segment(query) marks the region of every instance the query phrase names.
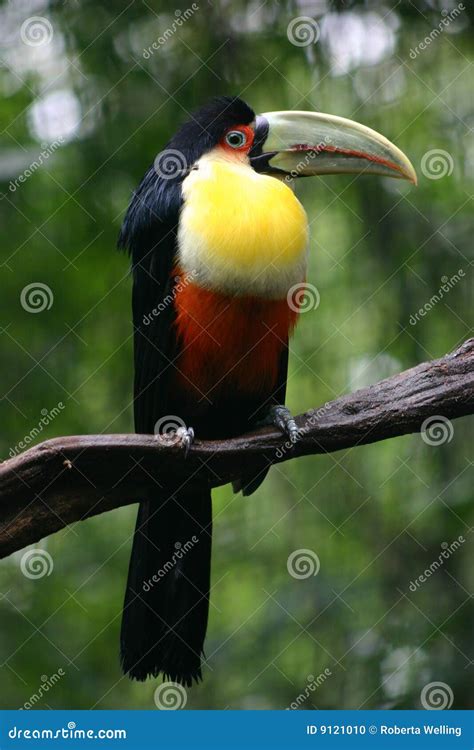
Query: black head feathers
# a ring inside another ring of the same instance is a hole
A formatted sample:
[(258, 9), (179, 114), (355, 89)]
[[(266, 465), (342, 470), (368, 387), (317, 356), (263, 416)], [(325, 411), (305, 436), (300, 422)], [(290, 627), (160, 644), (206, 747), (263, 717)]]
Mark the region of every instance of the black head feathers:
[(238, 125), (249, 125), (255, 118), (255, 113), (244, 101), (236, 97), (223, 96), (214, 98), (191, 114), (191, 118), (182, 125), (164, 149), (175, 149), (182, 153), (190, 167), (202, 155), (216, 146), (229, 128)]
[(199, 158), (216, 146), (229, 128), (238, 125), (248, 125), (256, 118), (253, 111), (242, 99), (224, 96), (213, 99), (195, 111), (158, 154), (134, 193), (122, 226), (119, 238), (119, 247), (127, 248), (136, 259), (144, 256), (155, 246), (157, 239), (157, 226), (161, 225), (160, 232), (165, 227), (169, 231), (174, 232), (177, 222), (182, 201), (181, 183)]

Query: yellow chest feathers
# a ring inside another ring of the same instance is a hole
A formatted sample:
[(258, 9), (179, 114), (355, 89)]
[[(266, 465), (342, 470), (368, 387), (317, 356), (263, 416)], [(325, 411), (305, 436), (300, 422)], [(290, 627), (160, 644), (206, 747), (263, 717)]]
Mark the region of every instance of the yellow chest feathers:
[(304, 280), (306, 273), (306, 261), (308, 238), (307, 218), (304, 209), (286, 184), (275, 178), (258, 174), (246, 163), (209, 155), (202, 158), (183, 183), (184, 204), (181, 213), (178, 232), (179, 264), (184, 271), (194, 274), (194, 279), (200, 286), (233, 295), (266, 297), (276, 299), (284, 298), (291, 286)]

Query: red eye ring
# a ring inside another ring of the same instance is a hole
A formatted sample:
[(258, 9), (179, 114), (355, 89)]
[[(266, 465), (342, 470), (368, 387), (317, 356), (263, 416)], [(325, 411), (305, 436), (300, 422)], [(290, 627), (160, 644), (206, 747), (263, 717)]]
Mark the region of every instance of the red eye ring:
[(244, 125), (240, 126), (236, 126), (228, 129), (221, 141), (221, 145), (227, 150), (231, 151), (244, 152), (250, 150), (254, 139), (254, 130), (249, 126)]

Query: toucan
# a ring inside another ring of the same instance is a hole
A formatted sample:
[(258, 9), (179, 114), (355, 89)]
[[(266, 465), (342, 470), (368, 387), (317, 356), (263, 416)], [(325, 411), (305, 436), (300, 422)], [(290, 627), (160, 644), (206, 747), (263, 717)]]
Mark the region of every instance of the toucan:
[[(161, 435), (163, 439), (178, 440), (185, 454), (195, 437), (212, 440), (238, 436), (262, 424), (275, 424), (292, 443), (298, 439), (297, 425), (285, 404), (289, 339), (298, 320), (298, 308), (288, 292), (306, 281), (308, 242), (308, 216), (293, 191), (294, 178), (337, 173), (367, 173), (416, 181), (415, 170), (405, 154), (378, 132), (351, 120), (319, 112), (279, 111), (256, 115), (248, 104), (236, 97), (217, 97), (195, 111), (157, 156), (133, 194), (119, 235), (119, 246), (131, 253), (134, 345), (134, 415), (136, 432)], [(211, 562), (212, 513), (210, 488), (194, 477), (156, 488), (155, 496), (144, 498), (139, 505), (126, 589), (121, 632), (121, 663), (124, 673), (136, 681), (158, 676), (188, 686), (202, 679), (202, 657), (208, 618)], [(269, 468), (263, 464), (260, 471), (242, 475), (233, 488), (247, 496), (257, 489)]]

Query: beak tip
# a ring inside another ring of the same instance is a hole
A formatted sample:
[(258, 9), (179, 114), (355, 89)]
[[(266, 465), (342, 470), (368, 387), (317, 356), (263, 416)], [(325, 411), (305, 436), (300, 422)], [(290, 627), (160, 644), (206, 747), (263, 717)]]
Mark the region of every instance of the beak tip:
[(406, 180), (415, 186), (418, 186), (418, 179), (417, 174), (413, 165), (409, 159), (401, 152), (399, 151), (401, 158), (398, 163), (398, 168), (400, 171), (400, 175), (402, 179)]
[(418, 178), (415, 169), (410, 164), (411, 168), (407, 174), (407, 180), (411, 183), (416, 187), (418, 186)]
[[(409, 158), (393, 143), (376, 131), (352, 120), (317, 112), (291, 111), (266, 112), (259, 117), (257, 125), (262, 132), (265, 149), (261, 148), (262, 154), (267, 156), (261, 160), (264, 167), (270, 166), (284, 173), (294, 174), (298, 177), (325, 174), (361, 174), (365, 172), (406, 180), (417, 187), (418, 182), (416, 172)], [(318, 159), (312, 161), (316, 154)]]

